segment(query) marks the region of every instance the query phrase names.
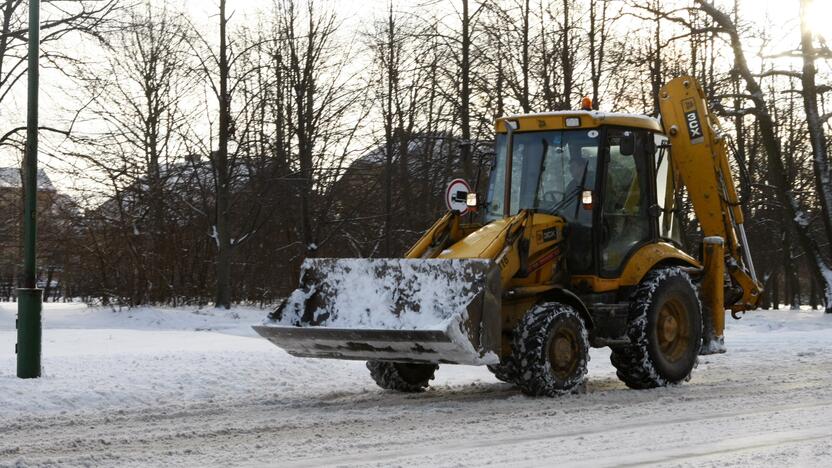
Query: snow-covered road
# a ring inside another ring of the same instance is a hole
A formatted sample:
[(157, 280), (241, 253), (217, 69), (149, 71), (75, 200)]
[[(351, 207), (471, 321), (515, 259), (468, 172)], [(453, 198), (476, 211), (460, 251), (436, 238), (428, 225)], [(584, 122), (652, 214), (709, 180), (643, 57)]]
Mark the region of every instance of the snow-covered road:
[(233, 312), (145, 309), (117, 313), (70, 304), (47, 304), (43, 379), (23, 381), (14, 378), (14, 303), (0, 307), (0, 465), (251, 465), (312, 466), (334, 465), (507, 466), (553, 465), (580, 466), (619, 466), (653, 464), (676, 466), (726, 465), (827, 466), (832, 465), (832, 317), (811, 311), (759, 311), (727, 326), (728, 354), (702, 357), (691, 382), (675, 387), (643, 391), (628, 390), (616, 379), (606, 350), (593, 350), (587, 393), (553, 399), (529, 398), (493, 378), (483, 367), (442, 366), (430, 391), (412, 396), (377, 390), (362, 363), (295, 359), (252, 334), (247, 325), (260, 321), (264, 311), (237, 308)]

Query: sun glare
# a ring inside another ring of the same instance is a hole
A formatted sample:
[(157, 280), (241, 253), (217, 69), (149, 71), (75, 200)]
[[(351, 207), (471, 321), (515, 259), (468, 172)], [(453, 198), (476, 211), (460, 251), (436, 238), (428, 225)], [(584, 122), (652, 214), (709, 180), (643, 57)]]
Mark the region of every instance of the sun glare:
[(832, 0), (813, 0), (809, 7), (807, 18), (809, 25), (813, 32), (827, 39), (832, 38)]

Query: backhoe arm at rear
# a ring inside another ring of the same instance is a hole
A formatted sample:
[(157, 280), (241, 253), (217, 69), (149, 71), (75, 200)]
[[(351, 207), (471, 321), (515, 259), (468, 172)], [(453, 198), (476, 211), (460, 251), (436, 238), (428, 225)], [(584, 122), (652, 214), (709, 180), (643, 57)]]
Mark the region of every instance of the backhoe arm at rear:
[[(725, 138), (717, 120), (708, 110), (703, 89), (694, 78), (684, 76), (672, 80), (661, 88), (659, 95), (663, 128), (670, 139), (672, 168), (687, 188), (688, 195), (700, 224), (704, 238), (703, 254), (705, 267), (702, 282), (703, 305), (711, 311), (715, 335), (721, 338), (724, 309), (728, 306), (734, 313), (757, 308), (763, 288), (757, 279), (744, 230), (744, 216), (729, 166)], [(725, 284), (723, 272), (727, 272), (733, 284)], [(741, 296), (729, 291), (737, 288), (741, 290)], [(729, 289), (726, 301), (726, 285)]]

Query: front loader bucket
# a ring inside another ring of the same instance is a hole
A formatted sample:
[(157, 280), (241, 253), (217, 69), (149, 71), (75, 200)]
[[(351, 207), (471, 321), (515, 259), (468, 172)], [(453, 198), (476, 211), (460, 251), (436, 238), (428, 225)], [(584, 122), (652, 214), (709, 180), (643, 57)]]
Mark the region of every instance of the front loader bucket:
[(472, 364), (497, 364), (501, 340), (501, 290), (499, 270), (492, 261), (479, 259), (340, 259), (320, 258), (306, 260), (302, 266), (301, 284), (262, 326), (253, 327), (259, 334), (294, 356), (343, 359)]

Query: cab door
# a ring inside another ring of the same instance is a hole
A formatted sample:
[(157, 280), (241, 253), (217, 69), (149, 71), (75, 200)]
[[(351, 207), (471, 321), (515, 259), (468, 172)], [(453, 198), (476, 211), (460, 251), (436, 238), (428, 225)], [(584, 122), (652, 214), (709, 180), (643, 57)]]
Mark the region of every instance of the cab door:
[(619, 276), (629, 256), (638, 248), (652, 239), (651, 220), (648, 214), (648, 207), (652, 205), (654, 185), (651, 181), (652, 172), (653, 145), (648, 143), (648, 138), (652, 138), (652, 134), (644, 130), (615, 128), (609, 128), (606, 133), (604, 150), (605, 156), (605, 167), (602, 185), (602, 207), (600, 215), (600, 233), (599, 272), (601, 277), (614, 278)]

